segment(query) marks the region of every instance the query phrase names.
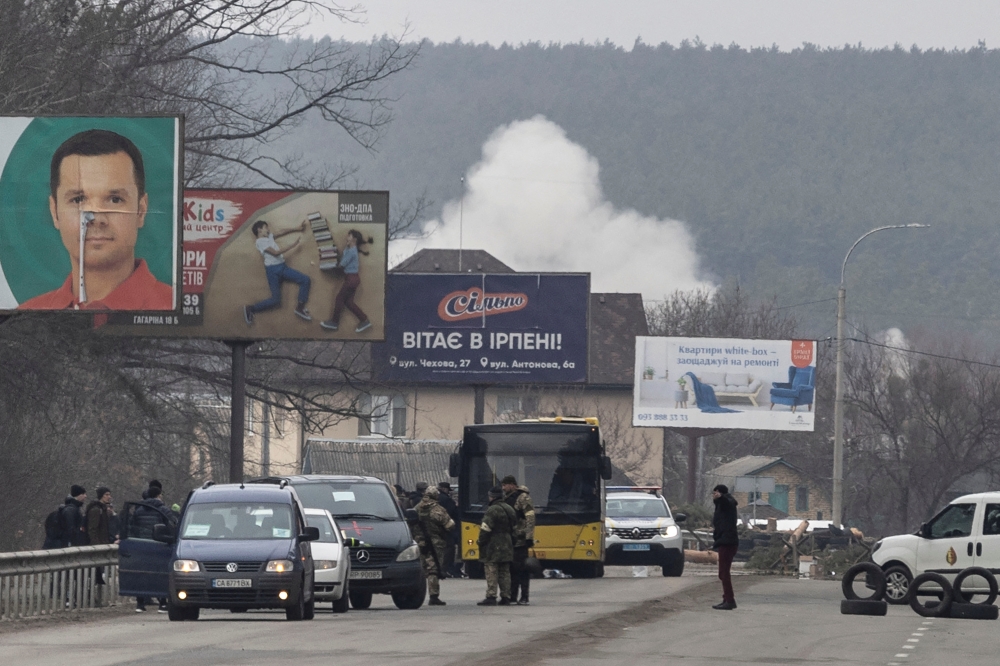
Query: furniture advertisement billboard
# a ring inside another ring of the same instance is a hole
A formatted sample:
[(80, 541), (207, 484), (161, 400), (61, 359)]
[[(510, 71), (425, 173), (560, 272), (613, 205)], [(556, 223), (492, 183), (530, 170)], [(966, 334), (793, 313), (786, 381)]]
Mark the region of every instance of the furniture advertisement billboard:
[(37, 311), (172, 312), (178, 307), (181, 288), (180, 256), (183, 125), (182, 117), (0, 117), (0, 311), (30, 310)]
[(816, 342), (811, 340), (758, 340), (664, 337), (636, 337), (633, 425), (646, 427), (813, 431), (815, 422), (815, 398)]
[(183, 289), (180, 312), (168, 316), (111, 314), (106, 331), (115, 334), (247, 340), (279, 339), (298, 340), (383, 340), (384, 332), (389, 192), (357, 191), (221, 190), (186, 189), (183, 201)]
[(579, 383), (587, 380), (588, 358), (589, 274), (438, 274), (390, 273), (387, 288), (386, 305), (392, 316), (386, 325), (386, 342), (372, 347), (376, 377), (384, 381), (489, 384)]

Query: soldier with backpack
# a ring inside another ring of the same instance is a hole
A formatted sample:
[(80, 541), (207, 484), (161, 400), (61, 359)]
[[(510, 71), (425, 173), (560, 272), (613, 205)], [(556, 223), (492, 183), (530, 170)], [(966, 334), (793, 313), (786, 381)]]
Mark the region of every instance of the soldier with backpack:
[(63, 504), (50, 514), (45, 521), (46, 537), (42, 548), (49, 549), (87, 545), (87, 538), (83, 508), (87, 496), (85, 488), (75, 484), (71, 486), (70, 493), (65, 499)]

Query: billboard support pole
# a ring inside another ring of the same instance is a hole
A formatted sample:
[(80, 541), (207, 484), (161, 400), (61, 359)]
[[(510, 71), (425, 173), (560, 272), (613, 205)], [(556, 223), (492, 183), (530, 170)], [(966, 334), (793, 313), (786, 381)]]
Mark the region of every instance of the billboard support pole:
[(474, 424), (483, 424), (485, 421), (485, 385), (478, 384), (473, 386), (474, 392)]
[(249, 344), (245, 341), (225, 341), (232, 348), (231, 391), (231, 421), (229, 483), (242, 483), (244, 479), (244, 439), (246, 380), (245, 364), (246, 360), (246, 350)]
[(686, 488), (687, 502), (691, 504), (695, 503), (696, 499), (697, 467), (698, 447), (699, 435), (688, 435), (687, 468), (687, 481)]

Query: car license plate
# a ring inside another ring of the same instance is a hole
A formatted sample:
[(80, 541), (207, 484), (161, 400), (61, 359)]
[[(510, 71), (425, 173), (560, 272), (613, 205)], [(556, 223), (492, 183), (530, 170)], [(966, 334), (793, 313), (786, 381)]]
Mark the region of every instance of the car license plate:
[(649, 551), (650, 549), (649, 544), (623, 544), (623, 551)]
[(252, 587), (252, 579), (213, 579), (212, 584), (213, 588), (248, 588)]
[(382, 570), (351, 570), (349, 578), (352, 580), (361, 580), (382, 579)]

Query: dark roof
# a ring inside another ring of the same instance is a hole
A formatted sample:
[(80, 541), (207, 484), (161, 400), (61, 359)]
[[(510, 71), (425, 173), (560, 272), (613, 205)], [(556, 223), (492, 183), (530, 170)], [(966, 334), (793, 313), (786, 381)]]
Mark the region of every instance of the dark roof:
[(431, 485), (447, 480), (454, 485), (458, 480), (448, 476), (449, 457), (456, 449), (458, 441), (426, 440), (404, 440), (373, 438), (353, 440), (308, 439), (303, 464), (303, 474), (354, 474), (379, 478), (392, 485), (398, 483), (408, 490), (415, 488), (417, 482), (424, 481)]
[(779, 463), (792, 467), (780, 457), (764, 456), (753, 456), (751, 455), (729, 462), (707, 471), (706, 474), (715, 477), (727, 477), (752, 476), (774, 465)]
[(465, 249), (461, 250), (461, 272), (459, 268), (459, 249), (422, 249), (392, 268), (390, 272), (433, 273), (469, 273), (512, 273), (517, 272), (484, 250)]
[(590, 353), (589, 383), (600, 385), (634, 385), (635, 336), (647, 336), (649, 332), (641, 293), (592, 293), (590, 304), (590, 333), (589, 337)]

